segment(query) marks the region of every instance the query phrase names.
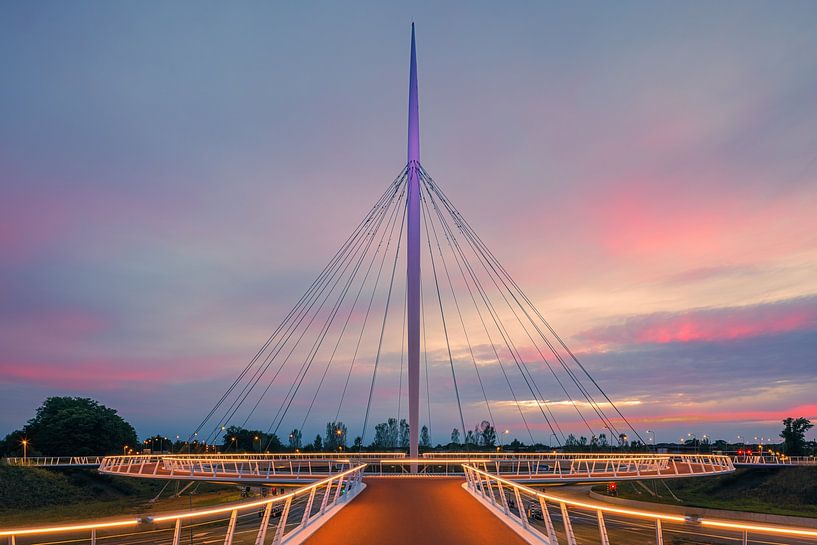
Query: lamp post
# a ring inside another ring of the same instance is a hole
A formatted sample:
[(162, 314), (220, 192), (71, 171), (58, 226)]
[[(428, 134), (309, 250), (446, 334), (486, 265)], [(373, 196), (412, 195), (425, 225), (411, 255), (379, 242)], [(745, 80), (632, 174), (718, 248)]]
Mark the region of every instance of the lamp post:
[(24, 466), (26, 463), (27, 465), (27, 450), (28, 440), (23, 438), (22, 442), (24, 454), (23, 459)]

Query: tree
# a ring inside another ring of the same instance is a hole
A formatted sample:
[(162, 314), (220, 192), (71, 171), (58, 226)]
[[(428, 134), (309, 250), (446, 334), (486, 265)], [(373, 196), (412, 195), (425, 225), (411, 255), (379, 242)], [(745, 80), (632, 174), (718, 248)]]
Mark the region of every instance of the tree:
[(5, 442), (13, 442), (18, 437), (25, 437), (29, 443), (29, 454), (34, 452), (48, 456), (71, 455), (93, 455), (122, 453), (125, 446), (134, 447), (137, 442), (136, 432), (132, 426), (118, 415), (116, 410), (109, 408), (90, 398), (68, 397), (48, 397), (37, 410), (35, 415), (21, 431), (11, 433)]
[(322, 451), (323, 449), (323, 445), (322, 438), (320, 434), (318, 434), (315, 438), (314, 443), (313, 441), (312, 448), (316, 451)]
[[(6, 436), (0, 444), (0, 455), (7, 456), (23, 456), (23, 445), (22, 441), (27, 439), (25, 432), (22, 430), (15, 430)], [(28, 453), (38, 452), (36, 451), (31, 444), (28, 448)]]
[(283, 447), (277, 435), (263, 432), (259, 430), (251, 430), (236, 426), (229, 426), (224, 432), (222, 439), (222, 447), (224, 451), (241, 452), (251, 452), (280, 451)]
[(783, 448), (786, 454), (790, 456), (802, 455), (806, 444), (805, 437), (805, 433), (814, 426), (808, 419), (801, 417), (795, 419), (790, 417), (783, 420), (784, 428), (779, 436), (784, 439)]
[(353, 445), (354, 449), (358, 451), (361, 451), (362, 447), (362, 437), (360, 436), (356, 436), (354, 440)]
[(452, 444), (460, 444), (460, 432), (457, 428), (453, 428), (450, 438)]
[(479, 444), (486, 447), (494, 447), (496, 442), (496, 433), (494, 428), (487, 420), (483, 420), (476, 430), (476, 433)]
[(421, 429), (419, 440), (419, 445), (425, 448), (430, 448), (431, 444), (428, 427), (424, 425)]
[(399, 438), (398, 440), (400, 448), (409, 448), (410, 433), (409, 426), (405, 419), (401, 419), (399, 425)]
[(607, 437), (605, 433), (600, 433), (598, 439), (598, 443), (599, 447), (604, 448), (608, 446), (608, 442)]
[(173, 442), (166, 437), (157, 434), (148, 438), (143, 441), (143, 448), (149, 449), (153, 452), (163, 452), (172, 450), (173, 446)]
[(389, 418), (387, 422), (388, 430), (388, 448), (394, 448), (398, 446), (399, 432), (399, 426), (398, 422), (396, 418)]
[(387, 423), (380, 423), (375, 426), (375, 435), (372, 444), (373, 447), (379, 449), (389, 448), (391, 446), (389, 443), (389, 429)]
[(325, 447), (328, 451), (335, 451), (342, 447), (346, 447), (347, 443), (347, 427), (340, 421), (334, 421), (330, 422), (327, 422), (326, 426), (324, 443)]
[(477, 444), (477, 438), (473, 431), (472, 430), (468, 430), (465, 437), (465, 445), (470, 446), (476, 446)]
[(296, 428), (291, 431), (288, 438), (289, 440), (289, 449), (300, 449), (302, 446), (302, 432)]

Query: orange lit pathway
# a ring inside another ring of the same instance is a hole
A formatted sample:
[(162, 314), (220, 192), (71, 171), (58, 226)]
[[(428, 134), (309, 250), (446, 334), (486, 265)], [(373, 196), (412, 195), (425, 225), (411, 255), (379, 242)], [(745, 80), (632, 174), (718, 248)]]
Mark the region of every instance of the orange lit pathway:
[(308, 545), (334, 545), (342, 543), (346, 545), (436, 545), (466, 543), (470, 545), (524, 545), (523, 540), (461, 487), (463, 478), (376, 478), (366, 477), (367, 488), (304, 543)]

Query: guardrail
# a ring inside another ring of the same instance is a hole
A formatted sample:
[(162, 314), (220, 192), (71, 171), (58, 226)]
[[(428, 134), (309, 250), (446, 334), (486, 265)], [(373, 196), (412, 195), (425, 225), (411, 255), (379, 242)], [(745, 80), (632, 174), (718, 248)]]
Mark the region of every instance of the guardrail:
[[(468, 464), (463, 466), (467, 480), (463, 486), (497, 516), (504, 520), (529, 542), (553, 545), (559, 545), (560, 533), (566, 545), (577, 545), (574, 520), (583, 514), (582, 523), (596, 525), (600, 541), (604, 545), (611, 544), (608, 528), (609, 524), (620, 525), (619, 517), (629, 520), (637, 520), (642, 526), (645, 521), (653, 522), (654, 542), (658, 545), (663, 545), (665, 532), (700, 536), (703, 528), (725, 531), (723, 538), (733, 541), (738, 538), (744, 545), (748, 544), (750, 535), (773, 536), (817, 540), (817, 530), (775, 525), (764, 525), (697, 517), (684, 516), (637, 509), (624, 508), (596, 502), (578, 500), (536, 490)], [(560, 521), (559, 533), (553, 519)]]
[(90, 540), (91, 545), (103, 540), (109, 541), (113, 538), (123, 538), (134, 534), (150, 536), (151, 542), (163, 541), (172, 536), (172, 545), (180, 545), (182, 533), (196, 525), (197, 529), (205, 527), (225, 545), (232, 545), (238, 524), (254, 526), (258, 522), (255, 544), (264, 544), (268, 530), (274, 531), (272, 544), (282, 544), (317, 528), (313, 523), (321, 518), (328, 519), (345, 503), (354, 498), (363, 489), (362, 480), (365, 463), (285, 494), (259, 500), (228, 505), (153, 516), (101, 522), (34, 528), (0, 529), (0, 538), (7, 537), (9, 545), (18, 545), (18, 541), (27, 538), (49, 536), (49, 544), (56, 544)]
[(602, 456), (558, 454), (552, 454), (534, 458), (505, 460), (501, 459), (494, 459), (482, 464), (484, 470), (491, 468), (494, 472), (515, 480), (533, 483), (576, 482), (603, 482), (613, 480), (633, 480), (679, 478), (722, 474), (733, 472), (735, 468), (730, 458), (722, 455), (641, 454), (631, 455)]
[(249, 481), (300, 482), (320, 479), (330, 474), (347, 469), (353, 465), (350, 460), (341, 458), (325, 459), (302, 458), (298, 457), (284, 458), (279, 456), (267, 457), (256, 455), (244, 455), (224, 457), (219, 455), (197, 456), (157, 455), (153, 456), (118, 456), (106, 457), (99, 466), (100, 473), (123, 476), (163, 479), (200, 480), (215, 481)]
[(753, 466), (757, 467), (778, 466), (817, 466), (817, 457), (811, 456), (795, 456), (795, 457), (768, 455), (738, 455), (731, 457), (735, 466)]
[(34, 467), (58, 467), (81, 466), (97, 466), (102, 462), (103, 456), (66, 456), (62, 457), (13, 457), (5, 458), (5, 462), (9, 465), (15, 466)]
[[(382, 476), (432, 476), (463, 475), (461, 465), (467, 463), (521, 482), (532, 483), (600, 482), (614, 480), (635, 480), (692, 477), (722, 474), (734, 471), (734, 466), (727, 455), (692, 455), (646, 454), (603, 456), (557, 454), (549, 453), (531, 457), (510, 459), (494, 458), (475, 458), (433, 457), (414, 459), (392, 457), (367, 460), (367, 473)], [(123, 476), (168, 479), (227, 481), (259, 481), (295, 482), (318, 478), (357, 462), (354, 455), (347, 457), (318, 458), (281, 455), (223, 455), (192, 456), (164, 455), (114, 456), (104, 458), (99, 467), (99, 472)]]

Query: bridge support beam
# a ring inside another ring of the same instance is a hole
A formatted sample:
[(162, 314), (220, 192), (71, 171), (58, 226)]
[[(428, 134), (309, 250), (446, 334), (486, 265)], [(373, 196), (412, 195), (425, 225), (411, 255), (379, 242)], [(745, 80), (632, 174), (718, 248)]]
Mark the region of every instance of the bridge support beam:
[[(420, 162), (418, 92), (414, 25), (412, 24), (409, 94), (407, 187), (408, 191), (407, 200), (407, 331), (408, 357), (409, 421), (409, 455), (411, 459), (418, 459), (419, 407), (420, 312)], [(412, 473), (417, 473), (417, 464), (412, 464), (411, 469)]]

